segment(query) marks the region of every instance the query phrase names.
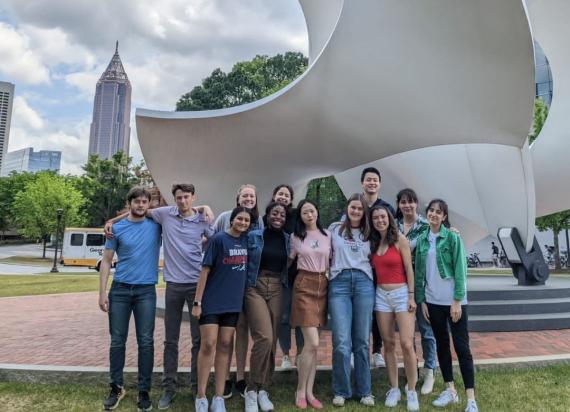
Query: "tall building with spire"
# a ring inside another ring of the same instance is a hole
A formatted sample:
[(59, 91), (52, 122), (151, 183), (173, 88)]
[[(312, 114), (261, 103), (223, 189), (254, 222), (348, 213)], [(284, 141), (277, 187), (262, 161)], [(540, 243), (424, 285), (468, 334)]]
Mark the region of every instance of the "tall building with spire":
[(2, 169), (2, 165), (5, 160), (7, 154), (10, 130), (11, 118), (14, 93), (14, 84), (6, 82), (0, 81), (0, 170)]
[(131, 95), (131, 85), (123, 66), (118, 51), (118, 40), (115, 52), (108, 66), (101, 76), (97, 83), (94, 101), (93, 114), (90, 132), (89, 155), (97, 155), (103, 159), (109, 159), (120, 150), (129, 155)]

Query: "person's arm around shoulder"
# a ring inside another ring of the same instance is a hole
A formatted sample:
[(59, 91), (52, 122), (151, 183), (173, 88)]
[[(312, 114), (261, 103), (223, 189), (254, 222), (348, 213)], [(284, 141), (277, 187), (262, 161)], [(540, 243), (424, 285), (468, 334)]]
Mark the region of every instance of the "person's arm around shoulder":
[(292, 265), (295, 260), (297, 256), (297, 245), (298, 239), (294, 234), (290, 234), (290, 252), (287, 261), (287, 266), (288, 268)]
[(115, 250), (106, 248), (104, 250), (100, 268), (99, 296), (99, 308), (104, 312), (108, 312), (109, 308), (109, 304), (107, 292), (107, 285), (113, 258)]
[(194, 208), (197, 212), (203, 215), (208, 223), (211, 224), (215, 221), (215, 215), (212, 210), (208, 205), (199, 205)]
[(411, 250), (409, 242), (405, 236), (399, 233), (397, 244), (396, 244), (402, 257), (403, 264), (405, 269), (408, 288), (408, 311), (413, 313), (416, 309), (415, 294), (415, 285), (414, 272), (412, 263)]

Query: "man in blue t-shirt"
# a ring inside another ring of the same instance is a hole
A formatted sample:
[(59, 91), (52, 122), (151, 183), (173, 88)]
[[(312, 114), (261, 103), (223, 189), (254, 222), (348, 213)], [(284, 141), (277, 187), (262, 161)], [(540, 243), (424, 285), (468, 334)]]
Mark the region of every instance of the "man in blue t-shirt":
[[(158, 268), (161, 237), (161, 226), (145, 216), (152, 197), (146, 188), (136, 187), (129, 191), (127, 199), (130, 209), (128, 217), (113, 226), (113, 238), (106, 241), (100, 272), (99, 308), (108, 314), (111, 339), (110, 352), (110, 382), (111, 390), (104, 402), (105, 411), (116, 408), (126, 392), (123, 386), (123, 369), (125, 361), (125, 350), (131, 313), (134, 314), (138, 348), (138, 411), (149, 411), (153, 408), (149, 395), (154, 358), (154, 334), (156, 303), (156, 291), (155, 286), (158, 281)], [(105, 292), (113, 258), (116, 252), (118, 261), (109, 293)]]

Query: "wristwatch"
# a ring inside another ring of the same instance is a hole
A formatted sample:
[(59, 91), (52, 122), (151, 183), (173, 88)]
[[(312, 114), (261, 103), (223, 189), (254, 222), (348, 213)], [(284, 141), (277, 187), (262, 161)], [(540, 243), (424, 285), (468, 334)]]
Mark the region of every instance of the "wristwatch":
[(201, 303), (200, 301), (196, 301), (196, 299), (193, 303), (193, 306), (196, 307), (201, 307)]

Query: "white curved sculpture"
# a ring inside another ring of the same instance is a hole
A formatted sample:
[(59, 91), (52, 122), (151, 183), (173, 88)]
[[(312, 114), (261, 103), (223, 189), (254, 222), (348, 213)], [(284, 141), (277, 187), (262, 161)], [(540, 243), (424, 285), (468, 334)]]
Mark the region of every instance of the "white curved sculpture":
[(570, 2), (563, 0), (527, 0), (533, 34), (543, 49), (549, 61), (554, 87), (553, 96), (548, 116), (539, 137), (531, 148), (535, 176), (537, 215), (542, 216), (563, 210), (570, 209), (570, 190), (568, 190), (568, 177), (570, 173), (570, 54), (569, 45), (570, 35)]
[[(441, 195), (452, 204), (461, 204), (470, 197), (478, 208), (465, 201), (465, 226), (456, 224), (466, 235), (471, 231), (482, 234), (497, 225), (505, 225), (498, 202), (493, 202), (495, 192), (482, 189), (489, 176), (481, 165), (490, 164), (490, 154), (479, 148), (460, 149), (460, 156), (451, 159), (440, 145), (491, 144), (505, 156), (493, 155), (514, 170), (501, 184), (515, 182), (512, 198), (505, 196), (505, 200), (523, 210), (519, 213), (505, 212), (524, 237), (529, 234), (529, 224), (534, 218), (532, 174), (524, 145), (531, 121), (534, 95), (534, 73), (532, 40), (524, 7), (520, 0), (457, 0), (443, 4), (437, 1), (405, 2), (398, 0), (301, 0), (308, 27), (311, 65), (302, 76), (280, 92), (254, 103), (228, 109), (198, 112), (162, 112), (137, 109), (137, 132), (146, 162), (162, 192), (166, 194), (174, 180), (189, 180), (196, 183), (199, 197), (221, 211), (233, 205), (236, 187), (249, 181), (260, 188), (260, 204), (269, 199), (271, 189), (278, 183), (291, 183), (301, 193), (310, 179), (344, 171), (362, 164), (406, 152), (414, 159), (413, 168), (404, 173), (397, 166), (385, 176), (383, 191), (390, 180), (403, 182), (401, 186), (447, 187), (447, 180), (457, 174), (452, 167), (433, 183), (428, 179), (433, 163), (429, 156), (414, 157), (412, 150), (424, 148), (442, 161), (452, 161), (458, 169), (466, 160), (473, 166), (467, 171), (477, 176), (468, 188), (470, 195), (463, 194), (463, 185)], [(358, 177), (343, 186), (350, 192), (360, 191)], [(414, 174), (424, 175), (414, 181)]]

